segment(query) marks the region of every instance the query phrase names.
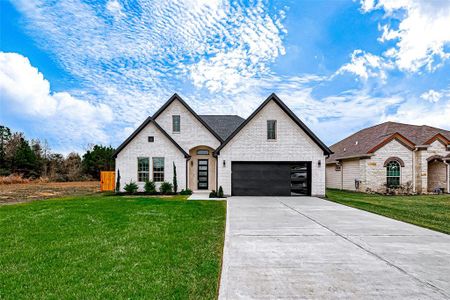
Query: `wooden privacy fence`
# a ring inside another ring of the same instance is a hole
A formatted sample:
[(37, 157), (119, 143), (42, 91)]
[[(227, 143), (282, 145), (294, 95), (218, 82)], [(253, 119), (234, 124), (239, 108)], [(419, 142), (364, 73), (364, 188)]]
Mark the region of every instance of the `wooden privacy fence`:
[(101, 171), (100, 174), (100, 191), (114, 191), (115, 189), (115, 171)]

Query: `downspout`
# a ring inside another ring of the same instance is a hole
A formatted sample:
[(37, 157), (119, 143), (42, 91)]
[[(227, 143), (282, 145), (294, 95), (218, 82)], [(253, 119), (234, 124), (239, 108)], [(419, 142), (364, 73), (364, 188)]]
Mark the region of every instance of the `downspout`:
[(446, 192), (449, 193), (450, 193), (450, 164), (449, 162), (444, 160), (445, 161), (443, 161), (446, 166), (446, 185), (447, 183)]
[(218, 156), (216, 156), (216, 191), (220, 190), (219, 189), (218, 180), (218, 162), (219, 164)]
[(186, 161), (185, 176), (186, 176), (185, 179), (186, 177), (185, 183), (186, 181), (186, 186), (185, 188), (187, 191), (188, 187), (188, 182), (189, 178), (188, 173), (188, 168), (189, 160), (191, 159), (190, 155), (189, 157), (186, 157)]
[(218, 156), (218, 152), (217, 154), (214, 150), (213, 154), (213, 158), (214, 156), (216, 160), (216, 173), (215, 171), (216, 175), (215, 173), (216, 177), (215, 179), (216, 183), (216, 190), (217, 192), (219, 188), (218, 183), (218, 162), (219, 164)]
[(417, 181), (416, 174), (416, 163), (417, 150), (418, 152), (417, 146), (413, 151), (412, 168), (413, 186), (413, 192), (416, 193), (417, 193), (416, 188), (416, 179)]

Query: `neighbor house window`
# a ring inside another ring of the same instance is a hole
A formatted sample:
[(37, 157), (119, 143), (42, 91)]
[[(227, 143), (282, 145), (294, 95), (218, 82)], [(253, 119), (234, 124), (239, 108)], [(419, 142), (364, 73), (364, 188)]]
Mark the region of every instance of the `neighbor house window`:
[(270, 140), (275, 140), (276, 138), (276, 120), (268, 120), (267, 123), (267, 139)]
[(164, 158), (158, 157), (154, 157), (153, 160), (153, 181), (158, 182), (163, 182), (164, 180)]
[(138, 158), (138, 181), (140, 182), (144, 182), (148, 180), (149, 180), (149, 158)]
[(180, 115), (173, 115), (172, 118), (173, 132), (177, 132), (176, 133), (180, 132)]
[(395, 161), (391, 161), (386, 165), (387, 173), (387, 186), (390, 187), (395, 187), (400, 185), (400, 166), (399, 162)]

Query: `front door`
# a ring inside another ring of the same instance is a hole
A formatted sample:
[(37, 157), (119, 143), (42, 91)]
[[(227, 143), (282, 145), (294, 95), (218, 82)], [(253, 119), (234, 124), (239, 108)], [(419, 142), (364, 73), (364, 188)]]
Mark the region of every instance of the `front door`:
[(208, 159), (198, 159), (198, 188), (199, 190), (208, 189), (208, 164)]

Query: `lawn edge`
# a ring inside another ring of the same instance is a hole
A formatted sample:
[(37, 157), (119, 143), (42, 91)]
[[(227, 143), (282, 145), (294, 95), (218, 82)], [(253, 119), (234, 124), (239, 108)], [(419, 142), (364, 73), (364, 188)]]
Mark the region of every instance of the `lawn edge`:
[[(364, 211), (377, 215), (389, 218), (394, 220), (399, 221), (406, 223), (423, 228), (441, 233), (448, 235), (450, 235), (450, 232), (448, 232), (434, 228), (425, 225), (412, 222), (407, 220), (401, 219), (391, 216), (377, 212), (369, 210), (349, 204), (340, 202), (336, 200), (325, 197), (320, 197), (321, 199), (335, 203), (336, 203)], [(413, 194), (412, 197), (414, 196)]]

